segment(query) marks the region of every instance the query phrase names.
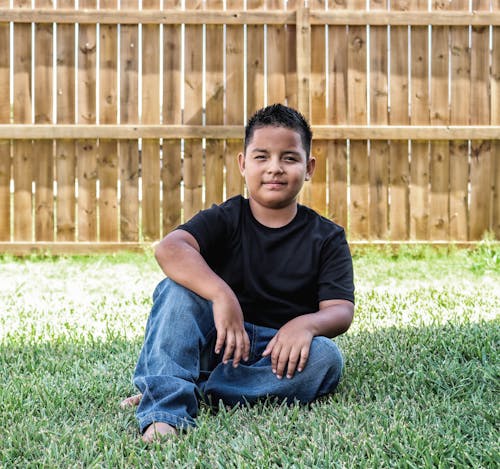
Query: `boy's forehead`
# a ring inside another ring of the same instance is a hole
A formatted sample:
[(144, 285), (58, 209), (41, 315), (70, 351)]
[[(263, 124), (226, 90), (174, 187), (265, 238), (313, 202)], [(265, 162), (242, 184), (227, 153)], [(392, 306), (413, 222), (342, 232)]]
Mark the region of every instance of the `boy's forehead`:
[(290, 128), (274, 126), (266, 126), (264, 127), (260, 127), (254, 130), (252, 138), (248, 145), (249, 149), (254, 148), (262, 149), (279, 147), (288, 148), (299, 148), (303, 150), (301, 137), (300, 133)]

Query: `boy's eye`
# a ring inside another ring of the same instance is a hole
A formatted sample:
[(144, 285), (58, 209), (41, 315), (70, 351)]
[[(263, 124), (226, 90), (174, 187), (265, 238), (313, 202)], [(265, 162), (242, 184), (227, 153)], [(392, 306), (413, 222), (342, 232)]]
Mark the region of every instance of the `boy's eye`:
[(260, 154), (254, 156), (255, 159), (265, 159), (266, 157), (266, 156), (262, 154), (258, 155)]
[(289, 156), (285, 156), (284, 159), (286, 161), (292, 162), (296, 162), (297, 160), (298, 159), (294, 156), (288, 155)]

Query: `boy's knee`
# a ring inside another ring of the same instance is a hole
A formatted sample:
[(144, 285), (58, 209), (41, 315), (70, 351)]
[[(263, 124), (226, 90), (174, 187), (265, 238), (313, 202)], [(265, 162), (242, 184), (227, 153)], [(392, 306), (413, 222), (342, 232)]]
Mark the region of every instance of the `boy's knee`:
[(337, 386), (341, 378), (344, 362), (342, 354), (335, 342), (326, 337), (320, 336), (314, 338), (311, 347), (310, 358), (313, 363), (316, 363), (323, 373), (324, 377), (318, 396), (332, 392)]

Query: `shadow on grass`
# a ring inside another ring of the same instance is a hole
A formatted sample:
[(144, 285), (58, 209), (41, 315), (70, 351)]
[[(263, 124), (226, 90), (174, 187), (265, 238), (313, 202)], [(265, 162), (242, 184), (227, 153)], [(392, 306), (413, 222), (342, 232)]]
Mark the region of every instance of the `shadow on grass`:
[[(289, 464), (300, 462), (313, 467), (331, 459), (338, 465), (351, 466), (357, 460), (383, 467), (403, 458), (422, 467), (423, 458), (429, 457), (429, 464), (468, 464), (486, 466), (499, 454), (495, 428), (498, 416), (498, 346), (500, 342), (500, 321), (419, 328), (385, 329), (370, 333), (348, 334), (337, 339), (346, 357), (345, 374), (337, 393), (319, 400), (308, 409), (278, 406), (265, 403), (232, 411), (223, 410), (214, 416), (202, 408), (199, 430), (188, 433), (162, 451), (149, 451), (139, 443), (133, 411), (119, 411), (118, 402), (133, 391), (131, 378), (141, 343), (117, 337), (104, 341), (57, 339), (49, 343), (23, 343), (23, 337), (11, 337), (0, 345), (0, 400), (2, 407), (0, 424), (4, 434), (0, 443), (2, 460), (9, 466), (42, 465), (86, 466), (103, 464), (119, 467), (177, 462), (188, 467), (216, 467), (220, 457), (245, 465), (250, 454), (255, 467), (270, 467), (286, 458)], [(280, 448), (291, 436), (293, 446), (282, 453)], [(318, 448), (311, 453), (311, 445)]]

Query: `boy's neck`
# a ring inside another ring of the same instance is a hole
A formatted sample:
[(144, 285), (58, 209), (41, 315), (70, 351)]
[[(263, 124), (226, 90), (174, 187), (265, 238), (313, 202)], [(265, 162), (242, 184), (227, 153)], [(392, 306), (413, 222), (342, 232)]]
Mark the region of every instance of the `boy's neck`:
[(297, 202), (281, 208), (268, 208), (258, 204), (251, 198), (249, 198), (249, 204), (253, 217), (261, 224), (270, 228), (279, 228), (287, 225), (292, 221), (297, 213)]

